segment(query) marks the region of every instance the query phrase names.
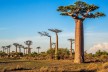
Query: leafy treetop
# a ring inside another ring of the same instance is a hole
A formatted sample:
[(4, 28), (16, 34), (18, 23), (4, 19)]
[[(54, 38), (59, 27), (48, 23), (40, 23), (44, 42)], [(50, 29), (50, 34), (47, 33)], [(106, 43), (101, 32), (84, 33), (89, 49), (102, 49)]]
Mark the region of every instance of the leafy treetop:
[(62, 30), (56, 29), (49, 29), (47, 30), (51, 31), (55, 33), (59, 33), (63, 31)]
[(45, 32), (37, 32), (42, 36), (52, 37), (48, 34), (50, 33), (48, 33), (44, 31)]
[(99, 7), (92, 4), (92, 5), (86, 3), (81, 1), (78, 1), (73, 4), (75, 5), (63, 6), (58, 7), (58, 9), (56, 10), (61, 12), (61, 15), (68, 16), (70, 16), (75, 19), (80, 19), (84, 20), (86, 18), (97, 18), (103, 16), (105, 16), (105, 14), (101, 12), (97, 12), (93, 13), (93, 11), (97, 10)]

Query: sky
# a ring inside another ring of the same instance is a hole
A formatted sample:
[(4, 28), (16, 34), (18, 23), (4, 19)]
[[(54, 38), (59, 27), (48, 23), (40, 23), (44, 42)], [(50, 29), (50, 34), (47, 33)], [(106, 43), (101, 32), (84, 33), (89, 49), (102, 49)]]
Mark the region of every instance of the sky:
[[(55, 34), (51, 32), (50, 32), (47, 30), (51, 28), (56, 29), (62, 29), (60, 30), (64, 31), (59, 34), (59, 47), (62, 48), (68, 48), (69, 50), (69, 42), (66, 40), (69, 38), (74, 38), (75, 34), (75, 24), (74, 20), (70, 17), (66, 16), (61, 16), (57, 9), (60, 6), (66, 6), (72, 4), (78, 0), (0, 0), (0, 47), (3, 46), (11, 44), (12, 45), (15, 41), (15, 43), (19, 43), (24, 45), (24, 41), (28, 40), (32, 40), (33, 41), (33, 45), (31, 47), (33, 48), (32, 51), (37, 51), (35, 47), (39, 46), (41, 47), (41, 51), (46, 51), (49, 47), (49, 38), (47, 37), (41, 37), (37, 32), (41, 31), (45, 31), (49, 32), (52, 37), (52, 41), (55, 42)], [(86, 19), (84, 22), (84, 29), (85, 45), (85, 50), (87, 50), (90, 52), (92, 52), (94, 48), (97, 49), (99, 49), (99, 47), (97, 47), (95, 48), (96, 45), (106, 44), (104, 45), (108, 44), (108, 24), (108, 19), (107, 14), (108, 10), (107, 5), (108, 7), (108, 0), (81, 0), (88, 3), (89, 4), (94, 4), (100, 7), (97, 11), (102, 12), (106, 14), (106, 16), (104, 17), (93, 19)], [(11, 51), (15, 50), (14, 46), (13, 45)], [(104, 47), (101, 46), (101, 49), (104, 49)], [(107, 48), (108, 48), (106, 45), (105, 48)], [(74, 49), (74, 44), (73, 47)], [(1, 48), (0, 50), (2, 50)]]

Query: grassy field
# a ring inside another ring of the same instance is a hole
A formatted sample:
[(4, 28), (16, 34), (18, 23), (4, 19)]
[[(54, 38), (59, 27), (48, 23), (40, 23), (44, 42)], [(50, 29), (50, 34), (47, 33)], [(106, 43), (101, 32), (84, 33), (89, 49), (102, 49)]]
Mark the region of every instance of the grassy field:
[[(106, 71), (108, 67), (108, 63), (89, 63), (77, 64), (73, 64), (73, 61), (71, 60), (57, 60), (59, 61), (55, 60), (35, 60), (29, 61), (31, 60), (27, 61), (29, 60), (15, 60), (5, 59), (1, 59), (0, 62), (0, 72), (105, 72), (105, 71), (108, 72), (108, 71)], [(103, 69), (104, 71), (102, 71)]]

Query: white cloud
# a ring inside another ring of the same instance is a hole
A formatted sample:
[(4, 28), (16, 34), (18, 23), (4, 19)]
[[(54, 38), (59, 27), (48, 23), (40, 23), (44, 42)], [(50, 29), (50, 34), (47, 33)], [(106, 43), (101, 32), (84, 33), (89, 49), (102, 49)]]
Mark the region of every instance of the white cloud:
[(98, 43), (100, 44), (96, 44), (90, 48), (87, 52), (90, 53), (94, 53), (99, 50), (104, 51), (108, 51), (108, 43)]

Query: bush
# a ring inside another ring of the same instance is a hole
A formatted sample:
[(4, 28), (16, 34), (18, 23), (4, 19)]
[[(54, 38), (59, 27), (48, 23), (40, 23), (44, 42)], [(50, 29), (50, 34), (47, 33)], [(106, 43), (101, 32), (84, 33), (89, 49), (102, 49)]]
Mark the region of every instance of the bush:
[[(59, 48), (58, 51), (58, 58), (61, 59), (65, 59), (69, 58), (69, 50), (66, 48)], [(55, 49), (49, 49), (47, 52), (48, 55), (52, 55), (54, 59), (55, 53)]]

